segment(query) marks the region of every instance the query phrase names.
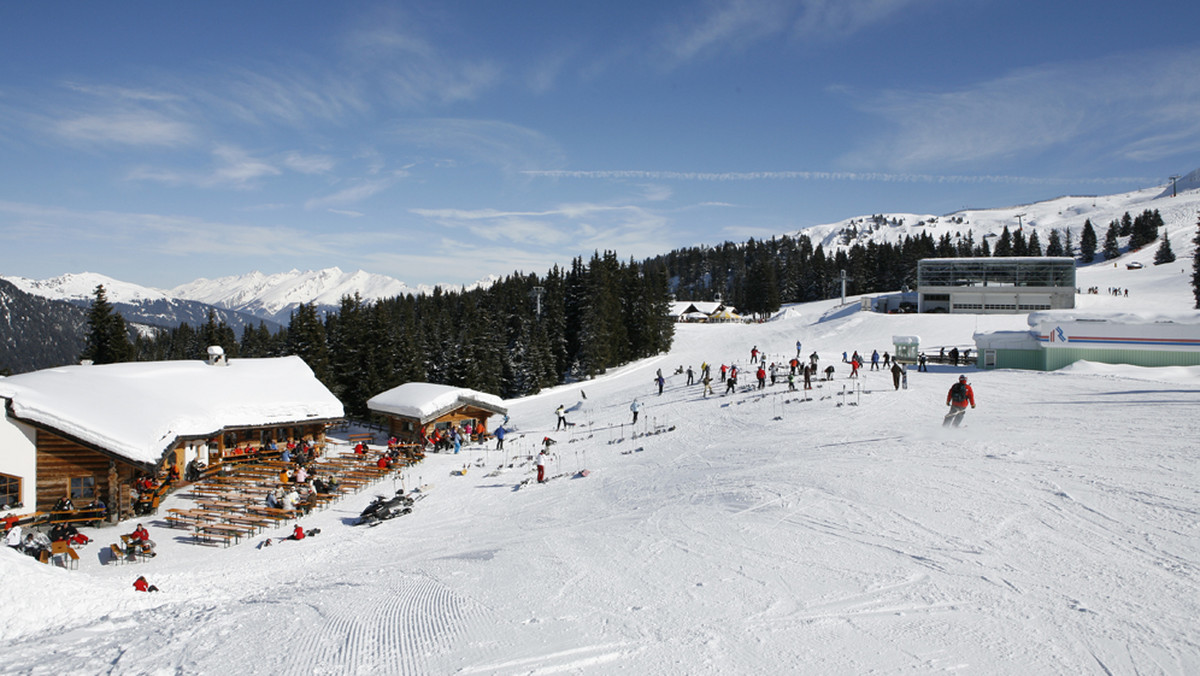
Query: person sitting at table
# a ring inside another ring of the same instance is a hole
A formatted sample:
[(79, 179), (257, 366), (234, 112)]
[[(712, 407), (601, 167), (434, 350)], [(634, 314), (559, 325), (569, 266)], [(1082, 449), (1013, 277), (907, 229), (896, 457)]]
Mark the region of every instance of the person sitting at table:
[(285, 447), (280, 456), (280, 460), (285, 463), (290, 463), (292, 460), (292, 454), (290, 448)]
[(281, 469), (278, 479), (281, 484), (286, 484), (290, 482), (290, 474), (286, 468)]
[(64, 496), (57, 501), (51, 511), (74, 511), (75, 508), (69, 496)]
[(272, 509), (278, 509), (280, 506), (279, 499), (277, 495), (277, 491), (272, 491), (266, 494), (265, 503), (266, 507)]
[(308, 472), (304, 465), (300, 465), (295, 472), (293, 476), (293, 482), (298, 484), (305, 483), (308, 477)]
[(129, 541), (131, 553), (141, 552), (144, 555), (152, 557), (156, 555), (154, 551), (155, 543), (149, 537), (148, 531), (143, 525), (139, 523), (133, 532), (129, 536)]
[(294, 488), (284, 494), (282, 502), (282, 508), (287, 511), (295, 511), (299, 497), (298, 493)]

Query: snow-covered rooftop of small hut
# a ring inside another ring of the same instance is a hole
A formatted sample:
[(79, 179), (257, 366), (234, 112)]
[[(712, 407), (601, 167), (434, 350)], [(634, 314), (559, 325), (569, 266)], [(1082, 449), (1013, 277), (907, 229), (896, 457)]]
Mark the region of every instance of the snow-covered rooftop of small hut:
[(11, 399), (13, 413), (19, 418), (41, 424), (137, 462), (154, 463), (177, 437), (212, 435), (227, 427), (279, 424), (344, 417), (342, 403), (319, 381), (301, 358), (232, 359), (227, 365), (209, 365), (202, 361), (171, 361), (59, 367), (0, 379), (0, 397)]
[(421, 382), (409, 382), (388, 390), (369, 399), (367, 405), (370, 410), (419, 420), (423, 424), (460, 405), (464, 404), (480, 406), (503, 414), (507, 412), (502, 400), (497, 396), (465, 388)]

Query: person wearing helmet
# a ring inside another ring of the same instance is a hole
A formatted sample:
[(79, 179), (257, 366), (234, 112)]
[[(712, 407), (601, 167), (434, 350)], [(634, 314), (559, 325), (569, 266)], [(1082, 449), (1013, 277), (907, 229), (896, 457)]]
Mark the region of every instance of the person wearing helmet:
[(943, 426), (959, 426), (965, 413), (968, 403), (972, 409), (976, 406), (972, 387), (968, 382), (967, 375), (961, 375), (956, 383), (952, 385), (947, 395), (946, 404), (951, 407), (943, 422)]

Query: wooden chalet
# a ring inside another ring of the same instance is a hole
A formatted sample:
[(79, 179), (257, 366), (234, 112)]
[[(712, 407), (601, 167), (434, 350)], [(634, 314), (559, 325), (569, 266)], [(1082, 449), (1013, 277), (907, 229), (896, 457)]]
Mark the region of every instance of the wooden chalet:
[(70, 497), (78, 509), (99, 498), (107, 505), (111, 519), (131, 517), (137, 495), (133, 481), (142, 475), (165, 476), (172, 467), (183, 477), (186, 463), (196, 458), (211, 465), (237, 461), (270, 442), (305, 439), (321, 444), (326, 428), (344, 417), (342, 406), (298, 356), (272, 359), (152, 362), (70, 366), (0, 378), (0, 397), (6, 411), (0, 429), (0, 515), (48, 512), (61, 497)]
[(489, 418), (493, 415), (507, 415), (507, 409), (499, 397), (465, 388), (417, 382), (403, 384), (372, 397), (367, 403), (369, 410), (386, 418), (388, 422), (388, 433), (403, 443), (422, 443), (438, 428), (445, 429), (453, 425), (461, 426), (468, 422), (483, 436), (487, 434)]

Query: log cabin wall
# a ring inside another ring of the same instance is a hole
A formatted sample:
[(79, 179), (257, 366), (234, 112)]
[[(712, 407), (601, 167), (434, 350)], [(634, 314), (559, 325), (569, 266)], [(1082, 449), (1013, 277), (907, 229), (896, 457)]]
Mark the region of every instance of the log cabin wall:
[[(77, 489), (88, 490), (97, 495), (107, 504), (111, 514), (132, 514), (132, 504), (130, 493), (133, 479), (140, 470), (132, 465), (112, 459), (98, 452), (44, 430), (39, 430), (37, 436), (37, 510), (49, 511), (60, 498), (70, 495), (73, 479)], [(74, 498), (77, 507), (84, 507), (92, 498)]]

